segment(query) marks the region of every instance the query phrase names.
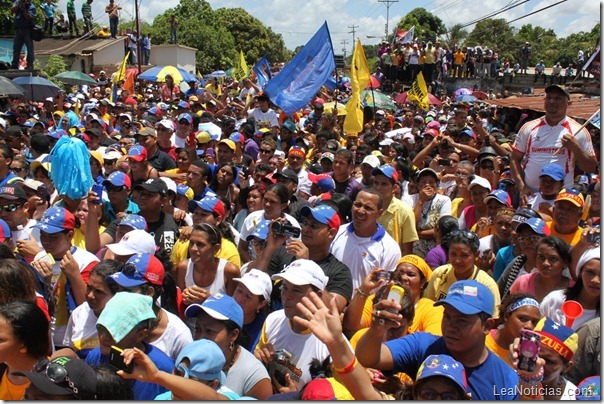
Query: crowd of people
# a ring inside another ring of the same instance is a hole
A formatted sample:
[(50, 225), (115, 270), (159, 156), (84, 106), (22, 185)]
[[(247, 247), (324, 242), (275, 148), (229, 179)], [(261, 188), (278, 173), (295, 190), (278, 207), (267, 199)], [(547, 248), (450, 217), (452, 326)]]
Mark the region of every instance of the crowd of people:
[[(103, 72), (99, 85), (32, 102), (5, 99), (0, 120), (0, 382), (0, 399), (276, 399), (425, 399), (599, 399), (600, 351), (600, 216), (599, 127), (582, 125), (567, 115), (570, 96), (564, 87), (552, 84), (545, 89), (544, 114), (480, 104), (444, 103), (425, 112), (408, 102), (391, 111), (365, 106), (362, 133), (343, 133), (344, 116), (330, 111), (339, 96), (324, 87), (304, 109), (288, 117), (253, 80), (213, 82), (182, 92), (169, 75), (163, 84), (140, 85), (134, 94), (121, 88), (112, 101), (106, 97), (110, 81)], [(92, 184), (78, 198), (64, 182), (76, 175), (73, 185)]]

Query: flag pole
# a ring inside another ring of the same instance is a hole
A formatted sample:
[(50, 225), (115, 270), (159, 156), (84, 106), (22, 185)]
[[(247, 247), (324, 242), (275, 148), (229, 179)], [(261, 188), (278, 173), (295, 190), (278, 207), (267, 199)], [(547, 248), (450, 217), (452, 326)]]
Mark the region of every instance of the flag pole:
[[(594, 116), (600, 112), (599, 110), (598, 110), (577, 129), (572, 135), (573, 138), (589, 124)], [(562, 152), (564, 148), (562, 145), (560, 148), (553, 153), (553, 156), (556, 156)]]

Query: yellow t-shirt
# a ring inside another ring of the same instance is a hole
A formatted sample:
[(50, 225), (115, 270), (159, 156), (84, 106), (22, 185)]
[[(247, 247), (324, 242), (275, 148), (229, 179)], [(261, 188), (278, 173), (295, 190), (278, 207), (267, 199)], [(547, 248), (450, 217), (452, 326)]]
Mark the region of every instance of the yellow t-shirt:
[(417, 233), (415, 223), (415, 218), (413, 210), (409, 205), (402, 201), (393, 197), (388, 207), (377, 220), (385, 229), (388, 234), (401, 246), (405, 243), (413, 242), (419, 240)]
[[(429, 282), (424, 291), (423, 297), (435, 301), (443, 300), (447, 295), (449, 287), (458, 280), (455, 275), (455, 272), (451, 264), (446, 264), (435, 269)], [(473, 279), (486, 286), (487, 286), (494, 296), (494, 307), (493, 318), (496, 318), (500, 301), (499, 289), (497, 283), (485, 272), (474, 266), (472, 276), (468, 279)]]
[(562, 239), (570, 246), (574, 246), (580, 241), (584, 229), (580, 225), (574, 233), (566, 234), (559, 233), (555, 230), (554, 226), (553, 221), (548, 221), (550, 222), (546, 222), (550, 230), (551, 235), (557, 236)]
[[(434, 301), (421, 297), (415, 307), (415, 313), (413, 322), (409, 327), (409, 333), (420, 332), (418, 331), (428, 332), (435, 335), (442, 335), (441, 326), (444, 307), (441, 306), (433, 307)], [(362, 320), (362, 327), (369, 327), (373, 310), (373, 304), (375, 295), (371, 295), (367, 300), (363, 309)], [(356, 347), (356, 342), (352, 346)]]
[[(239, 268), (241, 267), (241, 260), (236, 246), (229, 239), (222, 238), (221, 243), (221, 247), (216, 257), (224, 259), (234, 264)], [(182, 261), (188, 258), (189, 241), (184, 241), (178, 240), (174, 245), (171, 256), (171, 261), (175, 267)]]
[(497, 344), (493, 337), (495, 330), (491, 330), (487, 335), (485, 341), (485, 346), (492, 352), (505, 362), (511, 367), (513, 368), (508, 356), (509, 350), (501, 347)]
[(451, 215), (458, 219), (461, 212), (458, 212), (459, 205), (460, 205), (463, 200), (463, 198), (456, 198), (452, 200), (451, 205)]
[[(86, 250), (85, 236), (84, 233), (81, 228), (76, 228), (75, 230), (74, 228), (74, 233), (72, 241), (72, 245), (73, 245), (84, 250)], [(99, 234), (101, 234), (105, 231), (105, 227), (100, 225), (99, 230)]]
[(1, 377), (0, 384), (0, 400), (6, 401), (11, 400), (23, 400), (25, 389), (29, 386), (30, 382), (27, 380), (25, 384), (20, 385), (16, 385), (10, 382), (8, 378), (8, 368)]

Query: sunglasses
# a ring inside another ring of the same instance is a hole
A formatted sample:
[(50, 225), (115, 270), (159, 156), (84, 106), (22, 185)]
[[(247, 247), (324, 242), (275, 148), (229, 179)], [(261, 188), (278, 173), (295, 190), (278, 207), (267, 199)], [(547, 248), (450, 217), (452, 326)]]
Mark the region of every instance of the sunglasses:
[(0, 211), (9, 212), (15, 212), (18, 208), (22, 206), (22, 204), (7, 204), (9, 205), (4, 205), (0, 206)]
[(475, 233), (471, 231), (467, 230), (455, 230), (450, 233), (450, 237), (454, 237), (461, 236), (469, 240), (474, 241), (479, 241), (478, 235)]
[(126, 189), (126, 186), (116, 186), (109, 184), (106, 187), (107, 192), (120, 192)]
[(65, 367), (61, 364), (56, 362), (52, 362), (47, 359), (43, 359), (35, 365), (32, 371), (35, 373), (45, 373), (46, 377), (53, 383), (58, 385), (67, 382), (67, 386), (72, 392), (74, 396), (79, 397), (78, 395), (79, 391), (69, 377), (69, 373)]
[(443, 400), (451, 400), (449, 401), (459, 400), (459, 395), (455, 392), (443, 392), (441, 393), (429, 387), (422, 387), (418, 392), (418, 397), (422, 400), (436, 400), (439, 396)]
[(492, 165), (481, 165), (480, 168), (485, 170), (494, 171), (495, 167)]
[(109, 159), (105, 159), (104, 161), (104, 165), (112, 165), (116, 163), (117, 161), (118, 160)]
[(139, 271), (133, 263), (126, 263), (123, 267), (121, 272), (125, 275), (129, 277), (134, 277), (136, 273), (137, 274), (143, 279), (147, 280), (144, 274)]
[(20, 167), (22, 168), (11, 168), (11, 171), (14, 172), (22, 172), (27, 171), (28, 168), (24, 167)]
[(272, 150), (268, 149), (260, 149), (261, 154), (262, 153), (266, 153), (268, 154), (272, 153)]

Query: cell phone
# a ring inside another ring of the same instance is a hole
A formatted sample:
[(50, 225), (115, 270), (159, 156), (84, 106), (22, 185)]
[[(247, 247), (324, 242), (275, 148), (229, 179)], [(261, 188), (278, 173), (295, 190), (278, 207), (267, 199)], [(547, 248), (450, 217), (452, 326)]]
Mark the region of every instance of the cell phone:
[(481, 255), (482, 258), (486, 258), (491, 252), (493, 250), (489, 249), (485, 249)]
[(374, 273), (375, 277), (375, 278), (378, 282), (381, 279), (383, 279), (387, 281), (389, 280), (390, 276), (389, 272), (385, 270), (380, 270)]
[(45, 185), (39, 185), (36, 191), (36, 195), (46, 202), (49, 202), (50, 198), (50, 195)]
[(52, 267), (56, 262), (53, 256), (49, 254), (45, 251), (41, 251), (34, 256), (34, 261), (43, 262), (48, 262)]
[(538, 356), (541, 339), (541, 335), (533, 331), (527, 330), (522, 330), (521, 332), (519, 348), (518, 354), (519, 356), (518, 369), (524, 370), (528, 372), (533, 372), (535, 369), (536, 363)]
[(109, 359), (109, 365), (117, 370), (122, 370), (126, 373), (131, 374), (133, 371), (134, 366), (134, 362), (131, 362), (128, 366), (124, 362), (124, 358), (120, 355), (123, 351), (122, 349), (116, 346), (111, 346), (110, 354)]
[[(396, 285), (392, 285), (388, 293), (386, 300), (391, 301), (397, 302), (398, 304), (402, 304), (402, 301), (405, 293), (404, 289), (400, 286)], [(397, 312), (393, 309), (388, 309), (388, 311), (389, 311), (396, 314)]]
[[(593, 233), (588, 233), (587, 240), (589, 243), (596, 244), (600, 244), (600, 232), (595, 232)], [(594, 228), (599, 230), (599, 226), (595, 227)]]
[(439, 165), (444, 166), (450, 166), (451, 164), (451, 160), (449, 159), (440, 159), (438, 162)]
[(99, 204), (103, 203), (102, 202), (102, 197), (103, 189), (104, 189), (103, 185), (98, 184), (94, 184), (92, 187), (92, 191), (96, 193), (97, 197), (98, 198), (94, 200), (94, 203)]
[(273, 373), (273, 375), (278, 383), (283, 386), (286, 386), (287, 384), (285, 377), (285, 376), (286, 375), (277, 369), (275, 369)]

